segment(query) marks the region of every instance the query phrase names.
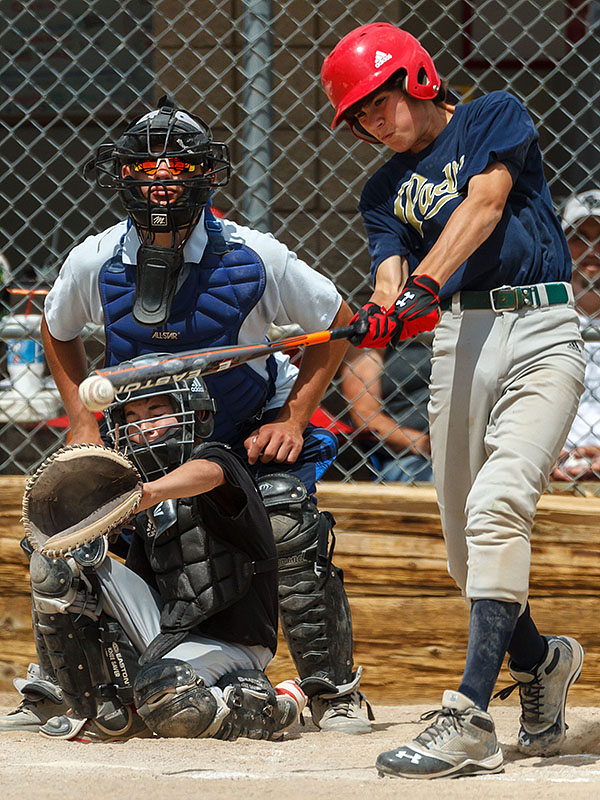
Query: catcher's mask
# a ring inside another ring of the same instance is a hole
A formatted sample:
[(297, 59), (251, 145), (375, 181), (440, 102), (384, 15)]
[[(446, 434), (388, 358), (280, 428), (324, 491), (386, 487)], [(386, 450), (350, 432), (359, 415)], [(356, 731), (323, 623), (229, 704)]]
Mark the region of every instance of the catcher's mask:
[(407, 94), (419, 100), (434, 100), (441, 88), (441, 81), (430, 55), (411, 34), (389, 23), (376, 22), (358, 27), (342, 38), (325, 59), (321, 71), (321, 80), (325, 93), (336, 111), (330, 128), (335, 129), (342, 121), (346, 121), (355, 137), (380, 145), (378, 140), (373, 137), (351, 116), (347, 115), (349, 108), (381, 87), (396, 73), (404, 72), (403, 87)]
[[(160, 387), (154, 387), (118, 394), (112, 404), (104, 412), (110, 442), (133, 461), (145, 480), (153, 480), (167, 473), (189, 459), (196, 441), (209, 438), (213, 431), (216, 406), (208, 391), (206, 384), (200, 377), (189, 381), (179, 381)], [(134, 401), (147, 400), (143, 405)], [(133, 359), (131, 363), (139, 363), (139, 359)], [(140, 417), (140, 412), (148, 415)]]
[[(161, 325), (168, 319), (179, 273), (183, 263), (183, 248), (209, 199), (210, 190), (227, 184), (230, 178), (230, 157), (227, 145), (213, 141), (210, 127), (199, 117), (175, 107), (174, 101), (165, 95), (158, 102), (158, 108), (130, 124), (117, 141), (100, 145), (93, 160), (85, 166), (85, 175), (95, 170), (97, 185), (102, 188), (117, 189), (142, 242), (137, 258), (136, 297), (133, 312), (135, 318), (140, 324)], [(171, 247), (155, 245), (156, 234), (171, 233)], [(167, 159), (170, 177), (157, 177), (156, 164)], [(153, 200), (153, 191), (161, 190), (163, 202)], [(177, 196), (171, 200), (169, 189), (177, 189)]]

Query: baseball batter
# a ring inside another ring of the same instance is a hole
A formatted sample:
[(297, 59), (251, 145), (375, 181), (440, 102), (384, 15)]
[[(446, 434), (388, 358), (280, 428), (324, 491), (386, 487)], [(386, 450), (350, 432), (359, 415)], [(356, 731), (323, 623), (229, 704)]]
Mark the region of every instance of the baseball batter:
[(392, 157), (366, 182), (359, 206), (367, 231), (375, 290), (371, 299), (355, 317), (356, 343), (363, 347), (379, 347), (435, 328), (429, 410), (433, 466), (450, 572), (470, 604), (469, 640), (464, 675), (457, 691), (444, 691), (441, 710), (428, 715), (434, 721), (414, 740), (377, 758), (379, 772), (412, 779), (500, 771), (504, 761), (487, 708), (506, 651), (510, 654), (509, 668), (519, 688), (522, 708), (519, 748), (530, 755), (554, 753), (566, 734), (564, 715), (567, 691), (581, 671), (583, 648), (573, 638), (538, 633), (527, 604), (531, 529), (537, 502), (574, 417), (582, 387), (585, 360), (569, 281), (571, 264), (567, 247), (544, 177), (537, 130), (519, 99), (500, 90), (463, 105), (451, 104), (430, 56), (414, 37), (390, 24), (377, 23), (357, 28), (340, 41), (323, 63), (321, 82), (335, 110), (332, 129), (345, 120), (356, 137), (393, 151)]

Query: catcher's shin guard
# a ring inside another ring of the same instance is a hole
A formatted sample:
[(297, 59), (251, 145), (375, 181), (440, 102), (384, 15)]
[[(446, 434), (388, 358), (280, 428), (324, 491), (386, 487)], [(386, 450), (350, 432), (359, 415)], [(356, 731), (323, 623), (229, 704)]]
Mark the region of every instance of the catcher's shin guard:
[[(26, 731), (37, 732), (48, 719), (67, 711), (68, 707), (64, 700), (62, 691), (57, 683), (44, 640), (39, 628), (38, 618), (32, 596), (31, 600), (32, 612), (32, 626), (37, 654), (38, 662), (30, 664), (25, 678), (18, 677), (13, 680), (14, 685), (21, 696), (20, 704), (16, 709), (0, 717), (0, 731)], [(26, 537), (20, 544), (29, 560), (33, 551)]]
[(102, 614), (100, 618), (101, 630), (101, 639), (103, 655), (110, 677), (110, 682), (114, 688), (117, 697), (124, 705), (133, 705), (133, 689), (135, 678), (140, 668), (138, 662), (139, 654), (122, 627), (119, 622)]
[(72, 559), (50, 559), (36, 552), (32, 555), (30, 569), (33, 601), (38, 633), (42, 638), (53, 672), (62, 690), (65, 700), (79, 717), (94, 718), (113, 715), (121, 703), (130, 704), (133, 698), (133, 683), (138, 655), (119, 624), (104, 615), (97, 615), (100, 606), (99, 587), (94, 588)]
[(32, 626), (39, 668), (40, 677), (55, 684), (58, 684), (54, 671), (48, 652), (44, 637), (39, 628), (39, 618), (32, 598)]
[(206, 738), (214, 736), (221, 726), (223, 720), (231, 711), (224, 701), (221, 692), (206, 688), (202, 680), (188, 663), (177, 659), (165, 658), (143, 666), (137, 675), (134, 686), (134, 700), (138, 713), (150, 730), (162, 737), (193, 738)]
[[(39, 679), (46, 680), (56, 684), (57, 682), (49, 657), (43, 636), (39, 630), (38, 618), (32, 594), (31, 600), (32, 614), (32, 627), (38, 662), (38, 667)], [(20, 546), (30, 562), (34, 550), (26, 536), (20, 542)]]
[(333, 547), (328, 546), (335, 520), (329, 513), (318, 511), (300, 480), (291, 474), (278, 473), (265, 476), (260, 480), (260, 490), (271, 520), (278, 552), (280, 618), (286, 641), (302, 682), (303, 690), (311, 696), (311, 678), (323, 679), (334, 686), (351, 684), (353, 677), (353, 648), (351, 615), (341, 573), (331, 562)]

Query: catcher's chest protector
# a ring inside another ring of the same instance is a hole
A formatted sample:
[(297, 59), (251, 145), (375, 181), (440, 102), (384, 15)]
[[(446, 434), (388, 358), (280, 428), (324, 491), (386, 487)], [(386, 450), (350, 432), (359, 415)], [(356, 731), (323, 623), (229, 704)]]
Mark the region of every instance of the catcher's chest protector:
[[(209, 243), (199, 264), (192, 264), (185, 282), (174, 298), (168, 322), (159, 328), (138, 324), (132, 314), (135, 292), (135, 266), (123, 264), (121, 250), (101, 268), (99, 284), (105, 317), (106, 337), (106, 364), (110, 366), (137, 356), (158, 351), (172, 353), (211, 347), (237, 344), (240, 326), (263, 295), (266, 281), (264, 265), (258, 254), (246, 246), (238, 243), (229, 243), (227, 252), (221, 254), (214, 253)], [(266, 380), (247, 364), (219, 374), (206, 376), (205, 381), (217, 407), (213, 440), (229, 443), (235, 442), (237, 432), (247, 420), (258, 414), (274, 393), (274, 380)], [(275, 374), (274, 363), (269, 372)]]
[[(175, 634), (196, 630), (202, 634), (201, 624), (217, 613), (231, 606), (247, 594), (255, 571), (260, 571), (262, 562), (253, 562), (247, 554), (235, 549), (209, 533), (201, 522), (192, 499), (172, 501), (177, 507), (176, 520), (165, 530), (157, 532), (153, 523), (144, 512), (136, 517), (136, 531), (144, 542), (145, 553), (164, 605), (161, 615), (161, 634)], [(230, 625), (223, 625), (223, 638), (235, 641), (235, 628), (244, 628), (244, 614), (253, 614), (252, 608), (244, 605), (242, 609), (238, 606)], [(173, 636), (164, 641), (168, 651), (173, 645)], [(136, 569), (130, 553), (127, 564)]]

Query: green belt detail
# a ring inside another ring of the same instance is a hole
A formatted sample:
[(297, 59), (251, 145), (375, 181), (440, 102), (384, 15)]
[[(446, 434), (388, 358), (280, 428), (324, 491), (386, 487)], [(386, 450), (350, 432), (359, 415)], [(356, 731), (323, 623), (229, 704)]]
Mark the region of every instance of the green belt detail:
[[(538, 288), (534, 285), (519, 287), (503, 287), (487, 291), (464, 291), (460, 293), (460, 303), (461, 309), (469, 310), (482, 309), (492, 309), (498, 312), (519, 310), (525, 308), (539, 308), (541, 304)], [(551, 283), (545, 284), (548, 300), (548, 305), (566, 304), (569, 299), (567, 287), (561, 283)], [(440, 304), (441, 310), (449, 310), (452, 306), (452, 298), (446, 298)]]

